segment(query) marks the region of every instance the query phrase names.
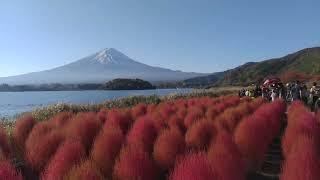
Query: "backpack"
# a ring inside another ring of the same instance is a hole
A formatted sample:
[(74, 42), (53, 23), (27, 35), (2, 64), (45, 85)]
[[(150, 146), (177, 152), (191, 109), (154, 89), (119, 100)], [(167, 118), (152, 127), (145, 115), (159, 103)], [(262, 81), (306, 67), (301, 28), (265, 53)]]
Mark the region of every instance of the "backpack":
[(320, 86), (315, 86), (313, 90), (314, 92), (315, 97), (316, 96), (320, 96)]

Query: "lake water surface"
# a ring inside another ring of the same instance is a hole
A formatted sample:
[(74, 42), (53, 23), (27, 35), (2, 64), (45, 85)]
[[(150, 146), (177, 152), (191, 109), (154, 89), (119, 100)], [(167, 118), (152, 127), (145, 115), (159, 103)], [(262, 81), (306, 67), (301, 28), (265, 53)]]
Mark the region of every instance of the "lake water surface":
[(181, 93), (189, 92), (193, 89), (156, 89), (154, 90), (134, 90), (112, 91), (50, 91), (28, 92), (0, 92), (0, 118), (5, 117), (11, 117), (17, 114), (24, 112), (30, 111), (36, 108), (43, 107), (53, 104), (60, 103), (85, 104), (96, 103), (100, 103), (106, 100), (115, 99), (122, 97), (138, 95), (154, 95), (152, 94), (161, 95), (165, 95), (176, 92)]

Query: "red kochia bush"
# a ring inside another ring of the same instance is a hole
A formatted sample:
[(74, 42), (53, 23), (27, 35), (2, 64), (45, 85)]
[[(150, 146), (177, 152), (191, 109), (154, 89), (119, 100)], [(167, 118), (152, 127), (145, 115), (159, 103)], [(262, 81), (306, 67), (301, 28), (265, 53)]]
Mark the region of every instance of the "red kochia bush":
[(86, 160), (78, 165), (73, 167), (65, 177), (64, 180), (103, 180), (105, 179), (101, 173), (99, 172), (99, 168), (97, 168), (96, 164), (91, 160)]
[(180, 154), (184, 152), (185, 146), (184, 138), (180, 131), (172, 129), (166, 129), (159, 135), (154, 145), (154, 150), (153, 155), (157, 165), (163, 169), (164, 170), (169, 169), (173, 166), (177, 156)]
[(20, 173), (17, 172), (15, 168), (10, 161), (6, 160), (5, 161), (1, 161), (0, 164), (0, 180), (23, 180), (23, 178)]
[(273, 140), (280, 132), (280, 128), (281, 118), (283, 114), (285, 109), (285, 105), (283, 101), (278, 100), (278, 101), (263, 105), (249, 117), (245, 119), (240, 123), (236, 129), (235, 134), (235, 141), (245, 159), (246, 166), (248, 171), (253, 171), (260, 167), (264, 160), (265, 154), (268, 149), (269, 144), (271, 144)]
[(137, 119), (137, 118), (146, 114), (147, 110), (147, 105), (142, 103), (139, 104), (135, 106), (131, 109), (131, 114), (133, 118), (133, 119)]
[(124, 134), (126, 134), (126, 133), (130, 127), (133, 121), (130, 114), (126, 111), (117, 109), (113, 109), (108, 112), (107, 119), (105, 123), (106, 126), (113, 125), (119, 125), (121, 128)]
[(163, 107), (162, 105), (161, 108), (160, 107), (159, 111), (163, 119), (167, 119), (174, 113), (174, 109), (173, 109), (172, 105), (171, 105), (168, 103), (164, 103)]
[(146, 113), (152, 113), (156, 110), (158, 106), (155, 104), (149, 104), (147, 107)]
[(95, 137), (99, 131), (101, 126), (101, 122), (97, 119), (97, 117), (95, 113), (79, 113), (75, 118), (68, 123), (66, 128), (65, 131), (66, 132), (68, 137), (79, 139), (85, 146), (88, 149), (91, 145)]
[(283, 153), (285, 157), (289, 154), (291, 150), (293, 145), (294, 145), (296, 140), (299, 136), (304, 135), (317, 139), (319, 139), (320, 137), (320, 127), (314, 116), (311, 112), (306, 112), (300, 115), (299, 116), (299, 120), (295, 120), (295, 125), (290, 125), (288, 126), (282, 139), (282, 145)]
[(17, 121), (13, 130), (12, 136), (13, 138), (14, 143), (20, 153), (23, 153), (24, 151), (25, 146), (25, 142), (29, 134), (36, 122), (32, 116), (25, 116)]
[(195, 106), (193, 107), (192, 107), (188, 109), (188, 113), (185, 118), (184, 120), (184, 124), (186, 128), (188, 128), (196, 121), (200, 119), (204, 116), (204, 110), (201, 108)]
[(205, 114), (206, 119), (210, 120), (214, 120), (220, 112), (218, 112), (218, 109), (214, 106), (212, 106), (208, 108)]
[(174, 114), (174, 115), (171, 116), (168, 120), (168, 122), (167, 122), (170, 129), (176, 129), (182, 132), (186, 131), (185, 130), (183, 119), (184, 118), (179, 118), (179, 116)]
[(186, 155), (183, 159), (179, 160), (174, 169), (169, 179), (172, 180), (213, 180), (217, 179), (217, 175), (213, 168), (212, 167), (205, 153), (198, 153), (194, 154), (190, 154)]
[(154, 163), (147, 153), (142, 148), (135, 145), (129, 145), (121, 150), (119, 157), (119, 158), (116, 162), (114, 169), (113, 179), (116, 180), (151, 180), (156, 179), (156, 168)]
[(62, 112), (60, 113), (59, 113), (51, 119), (52, 123), (56, 126), (58, 127), (62, 127), (66, 122), (72, 118), (74, 114), (71, 112)]
[(186, 134), (185, 139), (187, 146), (194, 148), (202, 149), (206, 149), (209, 145), (212, 140), (215, 136), (217, 132), (213, 121), (203, 119), (194, 123), (188, 130)]
[(151, 151), (152, 151), (153, 144), (157, 136), (157, 130), (155, 127), (153, 122), (150, 118), (146, 117), (141, 117), (140, 119), (135, 122), (127, 137), (127, 141), (129, 144), (136, 143), (142, 143), (145, 149), (146, 150), (150, 152)]
[(103, 123), (105, 123), (106, 119), (107, 119), (107, 115), (109, 110), (105, 108), (104, 108), (100, 109), (100, 110), (97, 114), (99, 120)]
[(102, 173), (107, 177), (111, 177), (112, 173), (112, 169), (116, 158), (125, 139), (125, 137), (122, 132), (121, 128), (118, 126), (108, 126), (110, 127), (105, 127), (102, 132), (98, 135), (94, 143), (91, 153), (91, 158), (95, 161), (97, 165), (101, 170)]
[(66, 140), (58, 149), (56, 153), (53, 157), (41, 178), (43, 180), (50, 180), (63, 179), (67, 172), (82, 159), (85, 157), (85, 148), (81, 143), (80, 141), (72, 140)]
[(245, 180), (245, 169), (243, 160), (241, 154), (234, 141), (233, 140), (231, 135), (224, 132), (218, 134), (215, 141), (212, 143), (208, 152), (208, 157), (213, 167), (217, 174), (219, 180)]
[(289, 154), (284, 164), (283, 170), (282, 174), (280, 178), (282, 180), (319, 180), (320, 178), (320, 158), (319, 145), (318, 140), (316, 140), (312, 138), (304, 136), (300, 136), (297, 140), (296, 144), (294, 145), (293, 149)]
[(187, 112), (187, 108), (183, 107), (181, 107), (177, 110), (176, 115), (177, 115), (179, 119), (184, 119), (187, 114), (188, 110)]
[(301, 120), (301, 116), (304, 116), (305, 112), (306, 113), (311, 111), (302, 103), (304, 102), (299, 101), (295, 101), (289, 106), (288, 111), (288, 126), (295, 126)]
[(5, 130), (0, 123), (0, 149), (5, 157), (8, 157), (10, 154), (10, 146), (9, 144), (7, 135)]
[(26, 150), (31, 149), (35, 146), (37, 145), (40, 140), (38, 140), (42, 138), (46, 135), (51, 132), (54, 128), (53, 124), (49, 121), (42, 121), (44, 122), (40, 122), (35, 125), (34, 126), (28, 136), (25, 143), (25, 148)]
[(155, 113), (145, 115), (150, 118), (153, 122), (155, 127), (157, 130), (158, 131), (160, 131), (167, 126), (166, 125), (165, 118), (164, 120), (158, 112), (153, 112)]
[(26, 145), (26, 157), (27, 161), (30, 166), (34, 171), (39, 172), (44, 168), (50, 159), (54, 154), (59, 146), (63, 139), (63, 138), (60, 134), (55, 132), (51, 132), (51, 133), (45, 135), (40, 138), (37, 138), (37, 143), (34, 143), (34, 145), (30, 147)]

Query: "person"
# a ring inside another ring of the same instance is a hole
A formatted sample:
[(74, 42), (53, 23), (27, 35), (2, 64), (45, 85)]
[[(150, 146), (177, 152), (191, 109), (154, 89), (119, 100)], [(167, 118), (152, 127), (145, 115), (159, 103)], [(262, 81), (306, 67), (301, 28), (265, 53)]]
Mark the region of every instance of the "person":
[(279, 83), (279, 98), (284, 99), (285, 101), (286, 97), (286, 89), (284, 85), (282, 84), (284, 83)]
[(254, 97), (254, 93), (252, 89), (248, 88), (250, 89), (247, 89), (245, 95), (249, 97)]
[(316, 101), (319, 99), (320, 95), (320, 87), (316, 84), (318, 83), (314, 82), (313, 85), (310, 90), (310, 96), (309, 94), (311, 108), (313, 111), (315, 108)]
[(254, 93), (254, 97), (257, 97), (262, 96), (262, 90), (257, 84), (255, 87)]
[(286, 86), (286, 99), (285, 97), (286, 101), (291, 101), (292, 100), (292, 96), (291, 92), (292, 84), (291, 83), (287, 83)]
[(274, 101), (279, 97), (279, 93), (277, 88), (272, 88), (271, 93), (271, 101)]
[(262, 89), (262, 97), (268, 100), (270, 99), (269, 93), (269, 89), (267, 87), (263, 86)]
[(300, 82), (297, 80), (293, 86), (291, 88), (291, 92), (290, 92), (292, 97), (291, 101), (300, 100), (302, 96), (302, 89), (300, 85)]
[(308, 103), (308, 99), (309, 93), (306, 85), (303, 85), (301, 89), (301, 99), (307, 106)]
[(244, 88), (240, 90), (239, 93), (239, 97), (244, 97), (246, 93), (246, 90)]

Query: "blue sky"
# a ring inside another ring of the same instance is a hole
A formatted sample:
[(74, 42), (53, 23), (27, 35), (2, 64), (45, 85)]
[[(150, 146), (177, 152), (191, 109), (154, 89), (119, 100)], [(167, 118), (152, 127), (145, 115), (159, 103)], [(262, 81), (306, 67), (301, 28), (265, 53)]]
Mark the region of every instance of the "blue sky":
[(186, 71), (207, 72), (222, 71), (239, 65), (249, 61), (256, 61), (281, 56), (307, 47), (320, 46), (320, 0), (270, 0), (266, 1), (248, 0), (89, 0), (0, 0), (0, 76), (7, 76), (48, 69), (69, 63), (108, 47), (116, 48), (134, 59), (147, 64)]

